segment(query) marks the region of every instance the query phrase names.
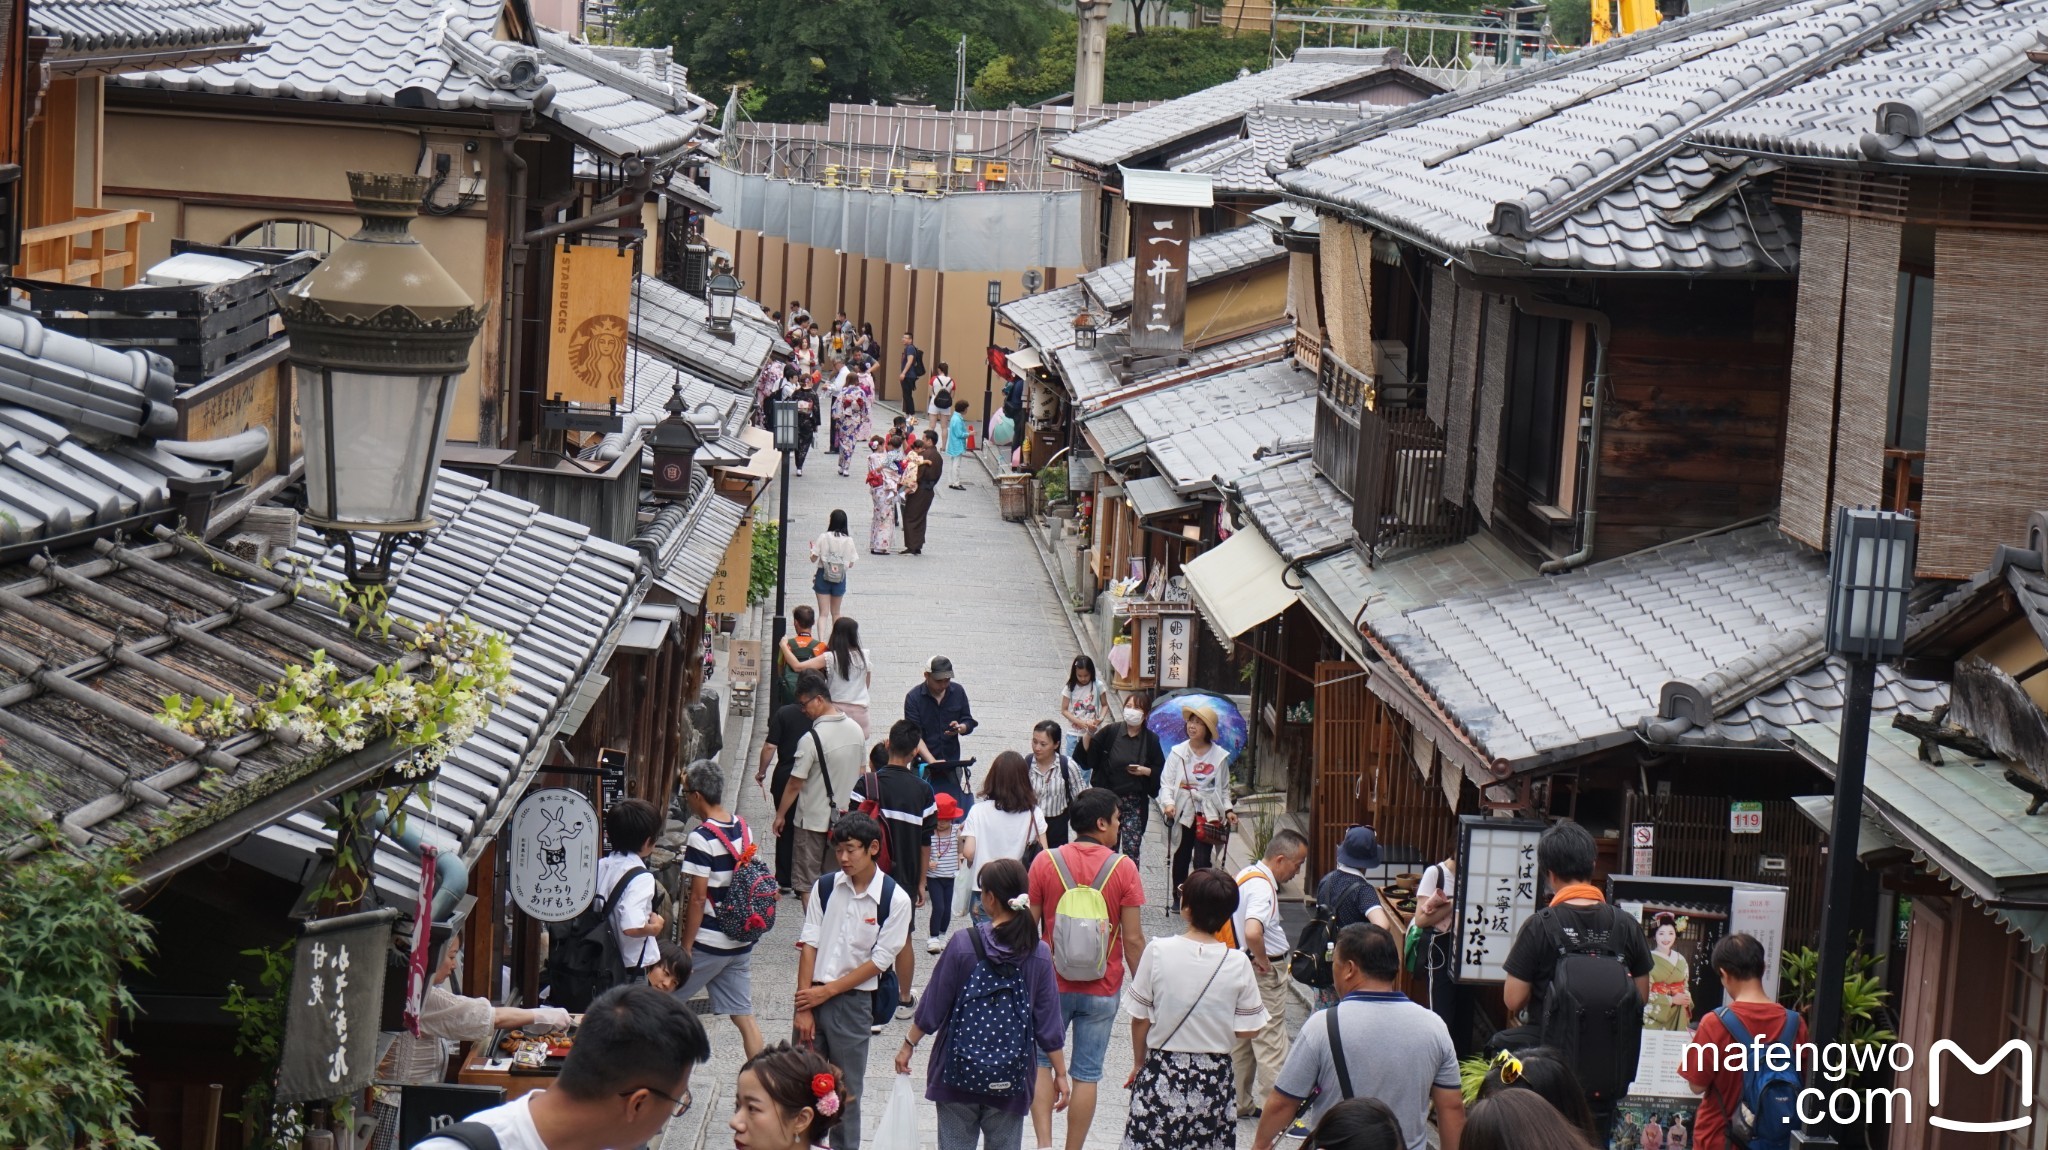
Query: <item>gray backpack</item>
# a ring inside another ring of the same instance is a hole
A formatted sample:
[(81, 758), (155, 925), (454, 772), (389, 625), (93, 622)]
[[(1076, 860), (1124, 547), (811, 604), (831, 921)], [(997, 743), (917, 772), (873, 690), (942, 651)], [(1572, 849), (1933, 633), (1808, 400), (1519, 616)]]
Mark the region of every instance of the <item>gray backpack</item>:
[(1108, 905), (1102, 894), (1111, 875), (1126, 856), (1111, 852), (1091, 883), (1077, 886), (1063, 856), (1063, 848), (1055, 848), (1048, 853), (1064, 889), (1053, 911), (1052, 949), (1054, 970), (1059, 977), (1078, 983), (1105, 978), (1117, 925), (1110, 917)]

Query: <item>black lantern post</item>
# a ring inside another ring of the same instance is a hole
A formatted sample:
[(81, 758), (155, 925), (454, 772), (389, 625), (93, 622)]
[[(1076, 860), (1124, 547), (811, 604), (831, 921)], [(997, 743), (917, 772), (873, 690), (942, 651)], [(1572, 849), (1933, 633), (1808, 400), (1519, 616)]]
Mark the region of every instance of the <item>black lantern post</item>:
[(768, 663), (777, 670), (771, 677), (773, 699), (776, 706), (789, 700), (780, 699), (782, 677), (780, 673), (780, 655), (787, 630), (786, 605), (786, 563), (791, 461), (801, 439), (798, 403), (794, 398), (779, 398), (771, 401), (770, 411), (774, 445), (780, 454), (779, 477), (779, 502), (777, 528), (776, 601), (773, 629), (774, 648)]
[[(319, 267), (277, 297), (296, 380), (296, 397), (303, 433), (308, 504), (306, 521), (343, 549), (348, 581), (359, 586), (384, 583), (396, 548), (435, 527), (430, 504), (459, 379), (469, 366), (469, 350), (486, 314), (408, 230), (431, 181), (414, 175), (351, 172), (347, 175), (363, 227), (329, 254)], [(357, 533), (377, 537), (368, 555), (356, 553)]]
[(685, 414), (679, 381), (665, 405), (666, 415), (654, 428), (649, 439), (653, 465), (653, 493), (657, 498), (681, 501), (689, 497), (695, 455), (705, 439), (696, 424)]
[(1815, 997), (1812, 1040), (1823, 1050), (1840, 1036), (1864, 790), (1876, 665), (1903, 655), (1907, 624), (1907, 605), (1916, 559), (1916, 522), (1910, 514), (1842, 506), (1835, 512), (1826, 631), (1827, 650), (1849, 662), (1849, 684), (1838, 752)]
[(987, 285), (987, 299), (989, 310), (988, 332), (985, 356), (985, 384), (982, 408), (984, 424), (981, 441), (986, 444), (992, 424), (993, 413), (992, 402), (993, 371), (997, 310), (1002, 302), (1002, 283), (998, 280), (988, 280)]
[(743, 286), (740, 280), (728, 272), (722, 271), (710, 278), (707, 288), (708, 304), (708, 327), (712, 332), (727, 336), (732, 334), (737, 295)]

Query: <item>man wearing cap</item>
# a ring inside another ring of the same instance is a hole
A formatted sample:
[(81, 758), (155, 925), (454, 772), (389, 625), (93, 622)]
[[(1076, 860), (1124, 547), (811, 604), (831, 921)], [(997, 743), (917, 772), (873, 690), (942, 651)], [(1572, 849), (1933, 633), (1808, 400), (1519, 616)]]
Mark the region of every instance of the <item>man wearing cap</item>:
[[(1321, 878), (1316, 889), (1316, 904), (1330, 910), (1334, 923), (1333, 936), (1344, 927), (1357, 923), (1369, 923), (1388, 929), (1388, 921), (1369, 873), (1382, 867), (1382, 852), (1371, 827), (1352, 826), (1337, 847), (1337, 866)], [(1332, 1005), (1341, 995), (1334, 988), (1318, 991), (1318, 1009)]]
[(960, 737), (973, 732), (977, 726), (965, 689), (954, 681), (954, 669), (950, 658), (936, 654), (925, 665), (922, 685), (912, 688), (905, 698), (904, 718), (918, 725), (922, 736), (917, 752), (928, 765), (927, 776), (935, 792), (953, 795), (963, 812), (972, 807), (965, 767), (945, 766), (960, 759)]

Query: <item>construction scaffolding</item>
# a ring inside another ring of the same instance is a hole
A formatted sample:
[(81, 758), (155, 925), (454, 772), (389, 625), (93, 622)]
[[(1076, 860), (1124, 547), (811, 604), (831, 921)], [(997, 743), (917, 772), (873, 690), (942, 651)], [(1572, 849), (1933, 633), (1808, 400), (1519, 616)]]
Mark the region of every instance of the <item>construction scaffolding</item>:
[(1551, 37), (1546, 4), (1500, 5), (1469, 15), (1342, 6), (1275, 7), (1270, 10), (1271, 55), (1277, 60), (1304, 47), (1400, 48), (1411, 66), (1421, 69), (1461, 71), (1540, 62), (1555, 55), (1558, 49)]

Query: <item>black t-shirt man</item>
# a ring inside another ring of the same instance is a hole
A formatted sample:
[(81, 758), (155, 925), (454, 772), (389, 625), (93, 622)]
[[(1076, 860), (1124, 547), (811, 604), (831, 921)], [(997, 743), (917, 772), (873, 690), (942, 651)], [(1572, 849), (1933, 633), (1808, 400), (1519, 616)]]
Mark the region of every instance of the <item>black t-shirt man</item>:
[[(756, 781), (761, 781), (766, 765), (766, 754), (772, 749), (776, 757), (769, 789), (770, 799), (779, 804), (785, 788), (789, 783), (800, 743), (810, 731), (812, 723), (800, 704), (790, 703), (777, 708), (771, 716), (764, 742), (763, 763), (757, 768)], [(777, 836), (775, 843), (775, 870), (779, 887), (790, 888), (794, 876), (793, 869), (794, 833)]]
[(1507, 975), (1530, 983), (1531, 995), (1526, 1015), (1535, 1022), (1543, 1019), (1543, 1002), (1557, 965), (1560, 933), (1566, 948), (1574, 952), (1596, 949), (1621, 955), (1628, 973), (1637, 979), (1648, 977), (1652, 963), (1652, 952), (1640, 924), (1605, 903), (1562, 902), (1540, 910), (1521, 927), (1502, 967)]
[(849, 807), (869, 798), (868, 789), (873, 784), (881, 809), (881, 825), (888, 838), (891, 858), (889, 872), (899, 885), (915, 895), (921, 894), (930, 845), (936, 830), (935, 794), (931, 786), (911, 770), (899, 765), (887, 765), (871, 774), (863, 774), (852, 789)]

